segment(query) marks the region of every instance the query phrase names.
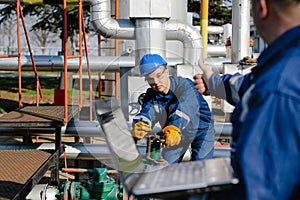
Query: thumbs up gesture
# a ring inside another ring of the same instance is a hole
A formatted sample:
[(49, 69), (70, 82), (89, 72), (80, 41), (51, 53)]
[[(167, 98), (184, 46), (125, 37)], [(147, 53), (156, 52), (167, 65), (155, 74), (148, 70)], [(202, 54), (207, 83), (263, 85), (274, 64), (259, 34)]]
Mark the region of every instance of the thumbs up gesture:
[(213, 73), (213, 71), (204, 65), (204, 64), (199, 58), (198, 63), (198, 65), (202, 71), (204, 73), (202, 74), (197, 74), (193, 77), (194, 79), (194, 83), (195, 87), (199, 93), (203, 94), (204, 95), (208, 95), (208, 86), (209, 80), (211, 76)]

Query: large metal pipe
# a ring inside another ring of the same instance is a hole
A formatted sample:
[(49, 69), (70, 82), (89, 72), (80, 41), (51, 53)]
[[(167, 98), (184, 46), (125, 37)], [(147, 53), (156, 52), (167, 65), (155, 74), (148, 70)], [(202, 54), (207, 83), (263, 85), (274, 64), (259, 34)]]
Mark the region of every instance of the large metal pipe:
[[(111, 16), (111, 7), (110, 0), (85, 0), (82, 2), (90, 2), (91, 22), (95, 30), (95, 31), (107, 38), (124, 39), (129, 39), (133, 40), (136, 39), (135, 32), (135, 26), (130, 19), (113, 19)], [(166, 31), (166, 39), (171, 40), (178, 40), (182, 42), (184, 47), (183, 64), (197, 65), (198, 59), (203, 57), (203, 47), (202, 38), (200, 34), (196, 29), (185, 23), (180, 22), (175, 20), (170, 20), (165, 23)], [(15, 3), (15, 0), (10, 1), (4, 1), (7, 3)], [(27, 1), (23, 0), (24, 3), (30, 3)]]
[(231, 59), (234, 64), (238, 63), (243, 57), (248, 56), (249, 56), (249, 52), (250, 32), (250, 1), (248, 0), (233, 0), (232, 4), (232, 55)]
[(207, 55), (209, 55), (211, 57), (226, 57), (226, 46), (224, 45), (208, 45), (207, 48)]
[[(69, 145), (65, 145), (66, 158), (69, 159), (74, 159), (89, 160), (93, 159), (96, 160), (100, 160), (105, 163), (109, 165), (110, 164), (111, 156), (110, 150), (106, 144), (67, 144)], [(17, 150), (28, 149), (45, 150), (49, 150), (54, 149), (54, 143), (44, 143), (40, 144), (40, 143), (29, 144), (11, 143), (8, 143), (4, 144), (0, 144), (0, 150)], [(230, 149), (219, 149), (215, 148), (213, 157), (229, 157), (230, 155)], [(140, 153), (140, 154), (145, 155), (146, 153), (146, 146), (142, 145), (137, 145), (137, 148)], [(63, 153), (60, 157), (62, 160), (64, 157)]]
[(144, 55), (150, 53), (154, 54), (158, 54), (165, 58), (166, 44), (166, 32), (164, 26), (166, 19), (135, 19), (136, 31), (136, 43), (135, 41), (136, 50), (135, 55), (136, 59), (136, 63), (140, 63), (139, 62), (143, 56)]
[(197, 65), (198, 59), (203, 58), (203, 47), (202, 38), (199, 32), (194, 28), (185, 23), (182, 23), (175, 20), (170, 20), (166, 22), (166, 36), (167, 40), (178, 40), (182, 42), (183, 44), (184, 49), (183, 56), (183, 64)]
[[(76, 122), (70, 122), (67, 126), (62, 128), (62, 136), (67, 137), (101, 137), (105, 136), (98, 122), (96, 121), (78, 121)], [(41, 136), (47, 134), (54, 134), (55, 132), (55, 128), (25, 128), (23, 129), (11, 127), (0, 127), (0, 131), (2, 136), (18, 136), (22, 135), (33, 136)], [(216, 139), (225, 138), (230, 138), (231, 136), (232, 131), (232, 127), (231, 123), (215, 123), (214, 126), (216, 137)]]
[(91, 3), (90, 6), (91, 22), (96, 32), (107, 38), (126, 39), (135, 39), (135, 27), (133, 23), (128, 19), (113, 19), (111, 16), (111, 5), (110, 0), (90, 0)]
[[(101, 57), (95, 56), (91, 56), (89, 59), (90, 67), (91, 71), (119, 71), (121, 67), (134, 67), (135, 63), (135, 58), (126, 56), (119, 57), (111, 56), (105, 56)], [(37, 67), (38, 71), (63, 71), (64, 67), (63, 56), (34, 56), (35, 63)], [(15, 56), (10, 58), (0, 58), (0, 71), (18, 71), (17, 59)], [(32, 64), (29, 56), (21, 56), (21, 63), (22, 71), (32, 71)], [(79, 71), (79, 58), (68, 59), (68, 71)], [(171, 58), (167, 59), (169, 64), (172, 66), (182, 62), (182, 59), (178, 58)], [(83, 71), (87, 71), (86, 58), (87, 57), (83, 57)]]
[[(100, 57), (96, 56), (89, 57), (90, 67), (91, 71), (99, 72), (100, 71), (119, 71), (121, 67), (127, 68), (131, 68), (135, 66), (135, 58), (127, 56), (118, 57), (112, 56), (104, 56)], [(63, 56), (34, 56), (35, 63), (38, 71), (45, 71), (60, 72), (64, 71)], [(16, 57), (12, 57), (10, 58), (0, 58), (0, 71), (18, 71), (18, 63)], [(208, 58), (204, 59), (204, 63), (208, 65), (213, 71), (217, 72), (222, 73), (223, 69), (222, 62), (228, 62), (228, 59), (220, 58)], [(32, 71), (32, 64), (29, 56), (21, 56), (21, 63), (22, 71)], [(79, 62), (78, 58), (68, 59), (68, 71), (78, 71)], [(180, 58), (167, 58), (168, 65), (175, 66), (182, 63), (184, 61)], [(83, 56), (83, 71), (87, 71), (86, 61), (85, 63), (86, 58)]]
[[(118, 19), (118, 20), (111, 18), (111, 11), (110, 0), (91, 0), (91, 21), (96, 31), (100, 33), (104, 36), (109, 37), (120, 39), (136, 39), (135, 32), (135, 25), (132, 24), (130, 20), (122, 19)], [(182, 23), (176, 20), (170, 20), (165, 23), (166, 35), (166, 40), (178, 40), (182, 42), (184, 47), (183, 63), (186, 64), (197, 65), (198, 59), (203, 57), (202, 54), (203, 54), (202, 49), (203, 49), (202, 38), (200, 34), (197, 30), (186, 23)]]

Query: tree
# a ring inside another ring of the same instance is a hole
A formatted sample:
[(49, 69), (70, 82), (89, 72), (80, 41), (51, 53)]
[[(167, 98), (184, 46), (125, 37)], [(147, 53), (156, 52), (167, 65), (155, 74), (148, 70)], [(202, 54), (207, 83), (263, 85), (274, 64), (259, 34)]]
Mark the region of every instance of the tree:
[[(42, 42), (41, 45), (46, 44), (48, 39), (44, 38), (51, 33), (55, 34), (60, 33), (61, 40), (63, 37), (63, 9), (62, 5), (53, 5), (45, 4), (43, 5), (26, 5), (22, 6), (22, 11), (25, 16), (33, 16), (36, 18), (36, 22), (32, 25), (30, 31), (35, 31), (35, 35), (38, 35), (39, 40)], [(77, 34), (79, 30), (78, 29), (78, 4), (67, 4), (67, 35), (69, 39), (73, 42), (73, 36)], [(16, 15), (16, 5), (8, 5), (0, 10), (0, 24), (4, 23), (12, 16)], [(89, 18), (89, 5), (83, 5), (84, 14), (85, 18)], [(88, 23), (88, 20), (84, 21)], [(86, 24), (85, 27), (89, 27)], [(85, 30), (88, 32), (88, 29)], [(72, 45), (69, 47), (72, 48)]]
[[(49, 33), (53, 33), (55, 34), (60, 33), (60, 38), (62, 39), (64, 34), (63, 25), (63, 6), (55, 4), (56, 5), (43, 4), (45, 5), (26, 5), (22, 6), (22, 11), (25, 16), (35, 16), (37, 20), (31, 27), (31, 31), (35, 31), (35, 35), (40, 35), (38, 37), (43, 44), (46, 44)], [(73, 42), (73, 36), (79, 32), (78, 27), (78, 4), (67, 4), (67, 28), (66, 26), (67, 33), (67, 40), (68, 50), (67, 55), (74, 55)], [(8, 17), (16, 14), (16, 5), (9, 5), (0, 10), (0, 24), (4, 22)], [(86, 19), (88, 17), (89, 5), (83, 5), (83, 13)], [(72, 89), (72, 73), (68, 73), (70, 76), (68, 85), (68, 89)], [(63, 74), (61, 74), (61, 80), (60, 89), (64, 89), (63, 78)], [(62, 52), (64, 52), (63, 49), (63, 43), (62, 46)], [(85, 20), (86, 23), (90, 20)], [(89, 27), (86, 24), (85, 27)], [(88, 32), (88, 29), (85, 30)]]
[(3, 33), (2, 39), (3, 45), (7, 45), (6, 48), (7, 48), (6, 51), (9, 55), (11, 52), (11, 47), (13, 47), (15, 43), (16, 40), (14, 38), (13, 33), (16, 32), (16, 28), (15, 23), (16, 19), (15, 19), (14, 15), (6, 11), (8, 10), (4, 8), (2, 14), (5, 18), (5, 20), (0, 21), (1, 32)]
[[(216, 0), (212, 1), (209, 1), (209, 12), (208, 21), (209, 25), (217, 25), (217, 26), (226, 24), (227, 23), (231, 23), (232, 12), (231, 7), (231, 1), (227, 0), (228, 1), (220, 0)], [(200, 25), (200, 14), (201, 2), (198, 0), (188, 0), (188, 12), (192, 12), (197, 14), (198, 17), (194, 17), (193, 25)]]

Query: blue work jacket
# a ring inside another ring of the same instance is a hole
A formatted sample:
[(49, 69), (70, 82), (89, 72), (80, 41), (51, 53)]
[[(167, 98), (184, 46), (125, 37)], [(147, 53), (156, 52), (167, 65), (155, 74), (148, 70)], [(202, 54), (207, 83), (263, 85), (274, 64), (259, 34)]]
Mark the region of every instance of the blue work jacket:
[(206, 101), (201, 94), (198, 93), (194, 86), (192, 81), (189, 79), (177, 76), (170, 76), (170, 89), (167, 95), (153, 90), (150, 87), (147, 91), (143, 99), (143, 103), (141, 111), (136, 116), (133, 120), (133, 126), (136, 122), (141, 121), (145, 122), (152, 127), (158, 122), (162, 128), (168, 125), (173, 125), (177, 127), (181, 130), (182, 135), (182, 139), (192, 140), (196, 134), (201, 134), (205, 135), (210, 124), (213, 120), (213, 118), (208, 105)]
[[(228, 191), (226, 195), (227, 199), (247, 199), (251, 200), (272, 199), (300, 199), (300, 27), (296, 27), (288, 31), (273, 42), (262, 52), (257, 61), (257, 66), (252, 69), (252, 72), (244, 76), (238, 74), (221, 76), (214, 74), (209, 84), (211, 88), (211, 93), (226, 100), (235, 106), (231, 119), (233, 125), (232, 142), (232, 165), (241, 182), (236, 191)], [(225, 92), (220, 90), (225, 87)], [(232, 194), (231, 198), (228, 193)]]

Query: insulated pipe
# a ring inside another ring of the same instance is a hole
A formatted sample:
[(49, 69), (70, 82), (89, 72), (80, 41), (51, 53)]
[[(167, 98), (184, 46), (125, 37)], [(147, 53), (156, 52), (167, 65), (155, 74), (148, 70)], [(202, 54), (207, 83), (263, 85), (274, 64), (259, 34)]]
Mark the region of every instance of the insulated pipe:
[[(111, 18), (111, 7), (110, 0), (83, 0), (82, 3), (90, 3), (91, 22), (96, 32), (102, 35), (107, 38), (124, 39), (136, 40), (135, 31), (135, 25), (128, 19), (118, 19), (118, 20)], [(165, 23), (166, 31), (166, 40), (178, 40), (182, 42), (184, 47), (183, 64), (197, 65), (198, 59), (203, 57), (203, 47), (202, 38), (199, 32), (188, 24), (176, 21), (177, 20), (170, 20)], [(0, 3), (15, 3), (15, 0), (7, 0)], [(43, 0), (30, 1), (32, 2), (43, 4)], [(78, 2), (75, 0), (68, 0), (67, 3)], [(31, 3), (29, 1), (23, 0), (22, 3)]]
[(249, 56), (249, 52), (250, 32), (250, 1), (248, 0), (233, 0), (232, 3), (232, 35), (232, 53), (231, 60), (233, 64), (239, 63), (239, 62), (243, 57), (248, 56)]
[(135, 55), (136, 59), (135, 63), (139, 63), (139, 62), (143, 56), (144, 55), (150, 53), (154, 54), (158, 54), (165, 58), (166, 42), (166, 32), (164, 26), (166, 19), (135, 19), (136, 31), (136, 41), (135, 45), (136, 47), (136, 51)]
[(90, 8), (91, 18), (91, 22), (96, 32), (107, 38), (126, 39), (135, 39), (135, 37), (134, 24), (128, 19), (129, 20), (123, 19), (115, 19), (111, 18), (111, 5), (110, 0), (90, 0), (91, 2)]
[(211, 56), (212, 57), (226, 57), (226, 46), (224, 45), (207, 45), (207, 54)]
[[(111, 16), (111, 11), (110, 0), (91, 0), (91, 21), (96, 31), (105, 37), (109, 37), (119, 39), (136, 39), (135, 30), (135, 26), (130, 20), (112, 19)], [(175, 20), (170, 20), (165, 23), (166, 35), (166, 40), (178, 40), (183, 42), (184, 49), (184, 53), (183, 57), (184, 59), (183, 63), (188, 64), (197, 65), (198, 59), (203, 57), (203, 47), (202, 38), (199, 32), (188, 24), (179, 22)], [(162, 42), (165, 43), (165, 41)]]
[(166, 36), (167, 40), (178, 40), (182, 42), (184, 50), (183, 55), (183, 64), (197, 65), (198, 61), (199, 58), (203, 58), (203, 47), (202, 38), (199, 32), (194, 28), (185, 23), (182, 23), (176, 20), (170, 20), (165, 23), (166, 29)]
[[(105, 144), (68, 144), (65, 149), (66, 153), (66, 157), (67, 159), (71, 159), (92, 160), (90, 159), (100, 160), (105, 163), (109, 166), (111, 158), (111, 153), (107, 145)], [(32, 144), (27, 144), (12, 143), (8, 144), (0, 144), (0, 150), (19, 150), (28, 149), (47, 150), (54, 149), (54, 143), (48, 143), (43, 148), (43, 144), (36, 143)], [(213, 157), (229, 157), (230, 155), (230, 149), (219, 149), (215, 148)], [(146, 153), (146, 146), (142, 145), (137, 145), (137, 148), (140, 153), (140, 154), (145, 155)], [(64, 154), (61, 154), (60, 158), (63, 159)]]
[[(93, 56), (89, 58), (91, 71), (99, 72), (100, 71), (112, 72), (119, 71), (121, 67), (128, 68), (134, 67), (135, 63), (135, 58), (127, 56), (119, 57), (117, 58), (113, 56), (105, 56), (101, 57)], [(38, 71), (43, 71), (62, 72), (64, 68), (63, 65), (63, 56), (34, 56), (35, 61)], [(11, 57), (9, 58), (0, 58), (0, 71), (18, 71), (18, 62), (16, 57)], [(223, 62), (229, 62), (230, 60), (222, 58), (206, 58), (203, 62), (215, 72), (223, 73)], [(21, 61), (22, 71), (32, 71), (32, 64), (30, 60), (30, 56), (21, 56)], [(68, 70), (75, 72), (79, 70), (79, 62), (78, 58), (68, 59)], [(166, 58), (168, 65), (173, 66), (177, 65), (182, 63), (182, 59), (178, 58)], [(87, 71), (87, 69), (85, 57), (83, 57), (83, 71)]]
[[(91, 72), (92, 71), (100, 72), (98, 71), (112, 72), (119, 71), (121, 67), (128, 67), (132, 68), (135, 64), (135, 57), (125, 56), (118, 57), (112, 56), (101, 56), (103, 57), (95, 56), (90, 56), (89, 59)], [(60, 72), (64, 70), (63, 61), (63, 56), (34, 56), (35, 61), (38, 71), (56, 71)], [(0, 58), (0, 71), (18, 71), (17, 57), (10, 57), (8, 58)], [(32, 71), (32, 64), (29, 56), (21, 56), (21, 61), (22, 71)], [(68, 71), (79, 71), (79, 58), (74, 58), (72, 59), (68, 59)], [(170, 66), (174, 66), (178, 64), (178, 63), (182, 63), (182, 59), (178, 58), (170, 58), (166, 60)], [(83, 57), (83, 71), (87, 71), (86, 58), (87, 57)]]
[[(68, 137), (68, 136), (75, 137), (75, 136), (82, 137), (87, 136), (100, 137), (104, 137), (104, 134), (98, 122), (94, 121), (79, 121), (73, 123), (69, 122), (69, 123), (66, 127), (65, 126), (61, 136)], [(2, 134), (2, 136), (23, 135), (41, 136), (46, 134), (52, 134), (56, 131), (55, 130), (54, 128), (25, 128), (23, 129), (11, 127), (0, 127), (0, 131)], [(216, 139), (222, 138), (226, 138), (231, 137), (232, 129), (232, 124), (230, 123), (215, 123), (214, 126), (216, 137)]]

